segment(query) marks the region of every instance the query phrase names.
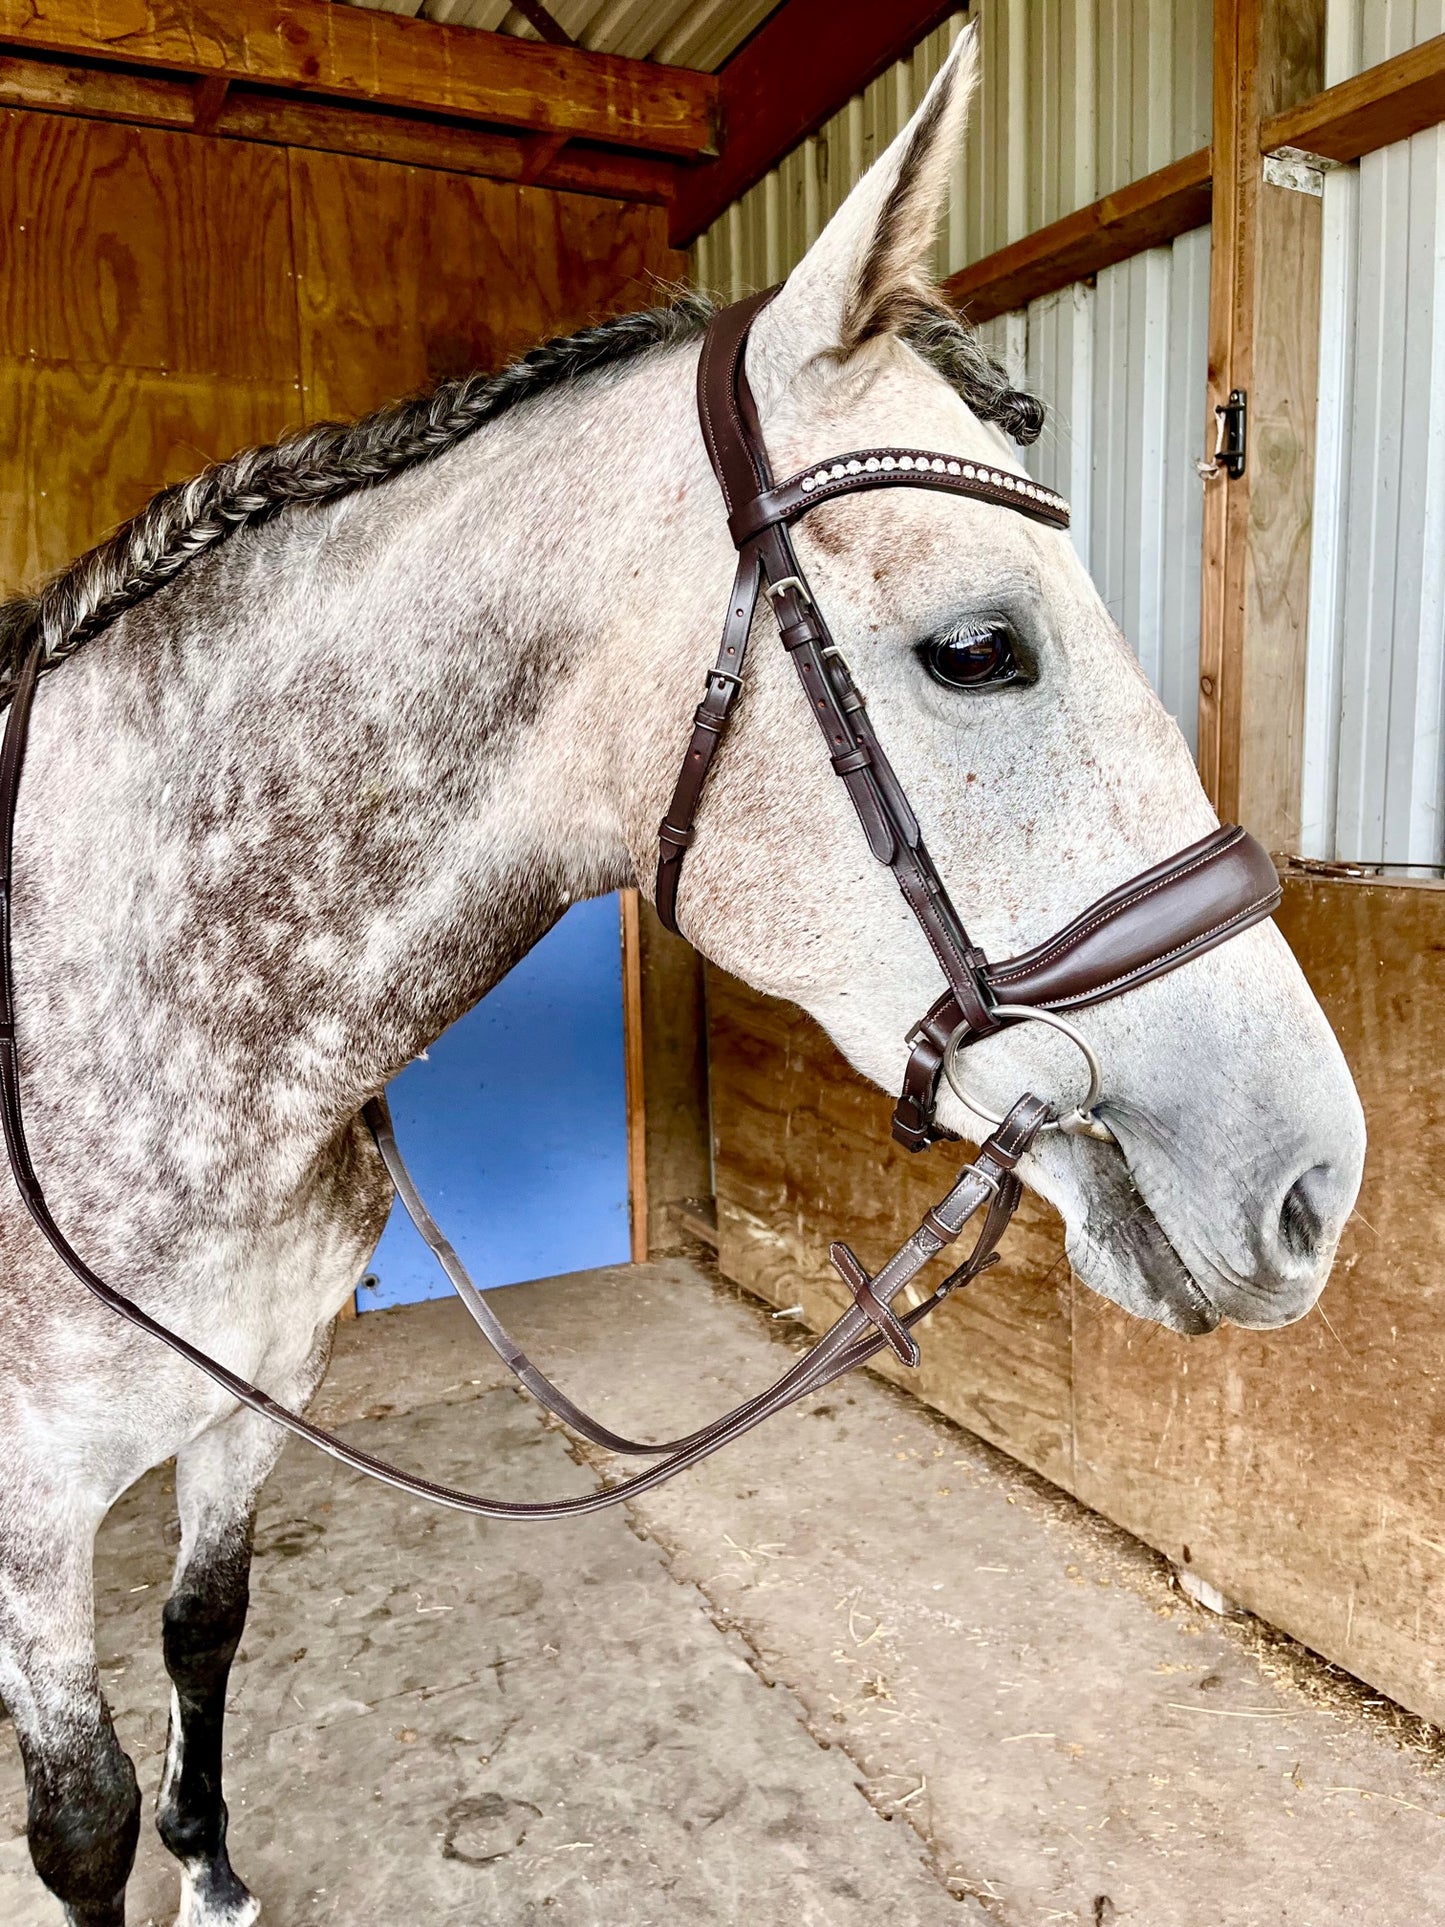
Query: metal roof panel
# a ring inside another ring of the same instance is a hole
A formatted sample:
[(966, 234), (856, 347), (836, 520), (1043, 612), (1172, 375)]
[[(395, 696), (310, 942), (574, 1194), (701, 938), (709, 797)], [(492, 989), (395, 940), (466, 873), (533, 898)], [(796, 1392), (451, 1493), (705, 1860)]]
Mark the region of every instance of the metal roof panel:
[[(714, 72), (776, 8), (780, 0), (544, 0), (555, 20), (577, 43), (589, 50)], [(355, 5), (535, 39), (537, 32), (508, 0), (336, 0), (337, 4)]]

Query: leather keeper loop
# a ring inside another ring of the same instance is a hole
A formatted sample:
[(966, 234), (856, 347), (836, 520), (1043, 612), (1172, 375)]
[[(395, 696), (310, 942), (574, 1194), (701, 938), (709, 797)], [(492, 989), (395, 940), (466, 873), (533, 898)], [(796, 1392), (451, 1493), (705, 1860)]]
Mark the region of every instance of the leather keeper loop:
[(678, 852), (689, 848), (695, 839), (696, 829), (694, 824), (680, 831), (664, 819), (659, 829), (659, 841)]
[(841, 774), (846, 774), (872, 765), (873, 759), (870, 751), (866, 745), (860, 745), (832, 757), (833, 767)]
[(941, 1246), (945, 1246), (954, 1242), (958, 1234), (941, 1221), (931, 1208), (924, 1213), (922, 1225), (931, 1235), (938, 1239)]
[(914, 1153), (929, 1149), (936, 1140), (931, 1122), (913, 1098), (903, 1097), (896, 1104), (892, 1120), (891, 1133), (895, 1141), (908, 1151)]

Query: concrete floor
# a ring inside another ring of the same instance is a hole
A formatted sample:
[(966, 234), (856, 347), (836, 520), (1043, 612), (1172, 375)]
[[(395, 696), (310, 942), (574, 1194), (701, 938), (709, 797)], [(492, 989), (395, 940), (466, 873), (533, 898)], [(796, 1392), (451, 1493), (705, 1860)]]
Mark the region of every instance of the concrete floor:
[[(251, 1621), (233, 1682), (228, 1781), (234, 1859), (276, 1927), (864, 1927), (1130, 1925), (1138, 1927), (1419, 1927), (1445, 1918), (1445, 1776), (1431, 1732), (1250, 1620), (1219, 1620), (1182, 1598), (1153, 1554), (874, 1379), (859, 1378), (625, 1511), (549, 1528), (490, 1525), (415, 1505), (290, 1446), (263, 1506)], [(678, 1431), (775, 1375), (798, 1336), (694, 1269), (677, 1263), (575, 1276), (507, 1292), (508, 1319), (569, 1388), (616, 1426)], [(598, 1476), (502, 1381), (456, 1305), (370, 1314), (346, 1329), (317, 1411), (374, 1451), (505, 1496), (582, 1490)], [(167, 1704), (156, 1633), (169, 1570), (170, 1486), (162, 1470), (116, 1507), (99, 1546), (100, 1653), (119, 1730), (153, 1796)], [(0, 1922), (53, 1927), (61, 1916), (28, 1867), (21, 1774), (9, 1729), (0, 1726)], [(131, 1922), (169, 1923), (176, 1907), (174, 1871), (147, 1827), (132, 1891)]]

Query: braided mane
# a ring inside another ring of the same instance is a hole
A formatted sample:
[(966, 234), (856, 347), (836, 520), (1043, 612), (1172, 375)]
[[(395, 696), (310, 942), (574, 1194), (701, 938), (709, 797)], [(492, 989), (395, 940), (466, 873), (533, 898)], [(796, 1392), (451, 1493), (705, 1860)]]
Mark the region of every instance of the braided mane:
[[(211, 465), (195, 478), (160, 491), (140, 513), (47, 582), (37, 594), (0, 603), (0, 701), (38, 640), (44, 640), (48, 670), (237, 530), (261, 524), (293, 505), (321, 505), (369, 487), (450, 450), (486, 423), (562, 384), (702, 335), (716, 309), (709, 296), (686, 290), (668, 305), (621, 317), (541, 345), (495, 376), (471, 375), (444, 381), (428, 392), (387, 406), (350, 423), (318, 425)], [(902, 330), (912, 347), (955, 387), (981, 419), (997, 422), (1019, 441), (1033, 441), (1044, 423), (1042, 405), (1011, 387), (1006, 373), (951, 310), (927, 307)]]

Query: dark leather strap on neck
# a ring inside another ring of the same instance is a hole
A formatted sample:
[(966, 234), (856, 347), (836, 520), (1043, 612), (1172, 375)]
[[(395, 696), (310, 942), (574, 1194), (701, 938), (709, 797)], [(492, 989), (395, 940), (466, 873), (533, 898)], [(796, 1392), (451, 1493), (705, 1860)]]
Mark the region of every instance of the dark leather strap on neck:
[(703, 699), (694, 715), (693, 733), (686, 752), (671, 802), (659, 830), (660, 857), (656, 883), (656, 909), (666, 928), (677, 931), (676, 902), (683, 861), (694, 837), (696, 816), (715, 754), (726, 733), (739, 694), (754, 611), (761, 583), (761, 557), (752, 547), (740, 555), (717, 660), (708, 677)]
[(733, 304), (715, 316), (703, 340), (697, 375), (698, 418), (704, 442), (729, 515), (755, 500), (772, 480), (750, 390), (746, 386), (743, 364), (747, 340), (753, 322), (777, 290), (769, 289)]
[[(678, 884), (708, 773), (735, 709), (745, 643), (760, 588), (766, 586), (786, 647), (875, 857), (889, 865), (932, 947), (954, 996), (980, 1034), (991, 1027), (988, 998), (980, 986), (979, 962), (926, 851), (906, 796), (868, 720), (865, 704), (806, 586), (783, 516), (766, 513), (739, 546), (739, 564), (718, 659), (694, 720), (694, 730), (659, 837), (660, 857), (655, 900), (663, 923), (676, 931)], [(764, 293), (719, 314), (705, 338), (698, 369), (699, 416), (703, 437), (730, 516), (751, 515), (772, 488), (772, 475), (745, 366), (747, 331), (770, 295)], [(831, 494), (867, 484), (884, 469), (868, 470), (861, 459), (828, 486)], [(970, 493), (978, 492), (940, 458), (940, 472), (925, 471), (932, 481)], [(811, 499), (799, 481), (798, 497)]]

